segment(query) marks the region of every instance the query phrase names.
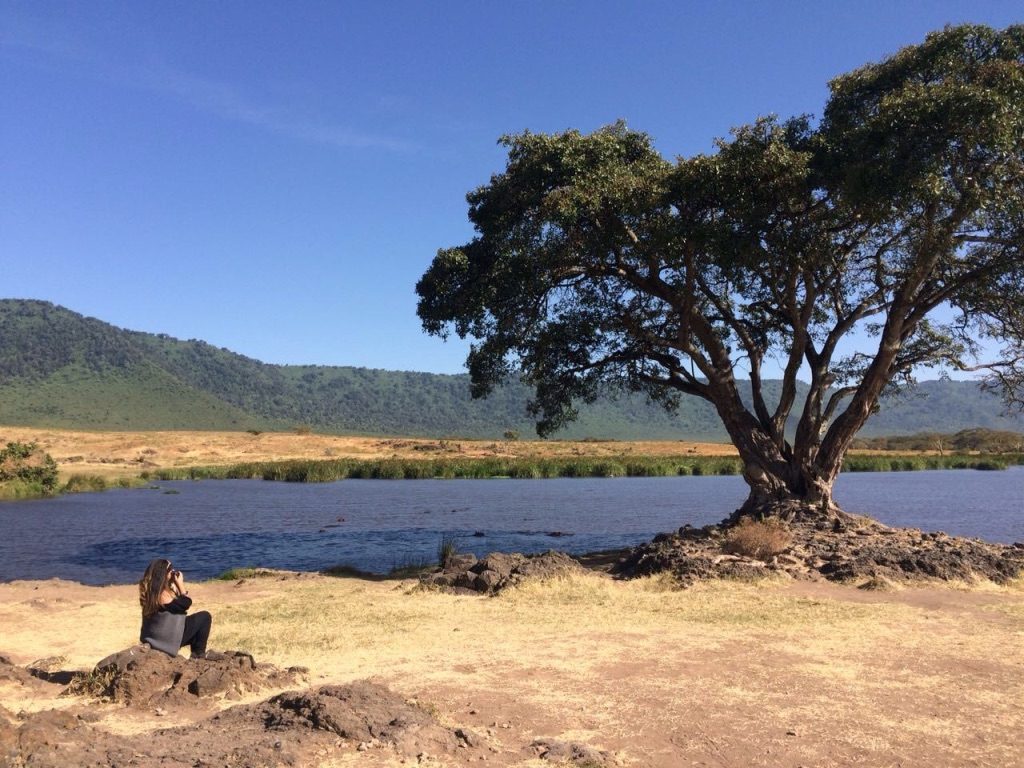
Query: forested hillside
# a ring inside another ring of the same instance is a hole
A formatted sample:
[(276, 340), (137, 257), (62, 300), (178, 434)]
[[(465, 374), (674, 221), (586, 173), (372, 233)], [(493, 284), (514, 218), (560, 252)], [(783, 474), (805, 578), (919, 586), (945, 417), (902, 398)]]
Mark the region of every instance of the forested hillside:
[[(124, 330), (42, 301), (0, 300), (0, 424), (98, 429), (288, 429), (304, 425), (321, 432), (498, 438), (509, 429), (531, 438), (533, 425), (525, 411), (529, 393), (522, 385), (508, 385), (485, 400), (470, 399), (468, 376), (323, 366), (281, 366), (268, 364), (195, 340), (183, 341), (166, 336)], [(1001, 403), (969, 382), (923, 382), (915, 393), (887, 405), (868, 423), (863, 435), (896, 435), (932, 430), (946, 432), (978, 427), (1024, 431), (1024, 420), (1001, 417)], [(575, 438), (726, 440), (710, 405), (684, 398), (678, 413), (672, 415), (636, 396), (626, 395), (580, 406), (580, 420), (559, 436)]]

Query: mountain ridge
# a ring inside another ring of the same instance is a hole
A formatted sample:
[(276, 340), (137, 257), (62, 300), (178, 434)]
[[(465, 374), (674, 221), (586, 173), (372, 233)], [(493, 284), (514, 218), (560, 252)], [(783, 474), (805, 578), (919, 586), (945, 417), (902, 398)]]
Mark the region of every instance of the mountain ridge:
[[(509, 383), (484, 400), (470, 399), (468, 374), (443, 374), (336, 366), (270, 364), (194, 339), (183, 341), (167, 335), (122, 329), (46, 301), (3, 298), (0, 302), (0, 424), (62, 428), (115, 429), (240, 429), (279, 430), (303, 427), (325, 432), (435, 437), (498, 438), (508, 431), (532, 436), (533, 428), (525, 409), (531, 391), (519, 382)], [(861, 432), (862, 436), (893, 435), (983, 427), (1024, 432), (1024, 420), (1001, 416), (1001, 401), (969, 382), (923, 381), (912, 395), (886, 403)], [(678, 439), (728, 441), (711, 405), (686, 397), (674, 415), (632, 393), (580, 405), (580, 419), (555, 437), (614, 439)], [(780, 381), (768, 381), (765, 389), (777, 393)]]

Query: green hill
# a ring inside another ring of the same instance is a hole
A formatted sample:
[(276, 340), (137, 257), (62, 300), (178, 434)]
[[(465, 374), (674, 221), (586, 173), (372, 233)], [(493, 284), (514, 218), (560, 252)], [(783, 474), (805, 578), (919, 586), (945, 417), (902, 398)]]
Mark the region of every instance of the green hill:
[[(520, 384), (509, 384), (485, 400), (471, 400), (467, 376), (342, 367), (270, 365), (196, 340), (183, 341), (161, 334), (127, 331), (43, 301), (0, 300), (0, 424), (65, 428), (110, 429), (286, 429), (305, 424), (321, 432), (498, 438), (509, 428), (531, 437), (532, 423), (524, 411), (530, 392)], [(949, 432), (976, 427), (1024, 431), (1024, 420), (1004, 418), (998, 399), (965, 382), (923, 382), (915, 394), (884, 406), (863, 431), (864, 436), (906, 434), (931, 430)], [(634, 394), (581, 406), (580, 420), (559, 436), (570, 438), (726, 440), (711, 406), (686, 397), (677, 414), (669, 414)], [(779, 382), (769, 382), (766, 390), (777, 390)]]

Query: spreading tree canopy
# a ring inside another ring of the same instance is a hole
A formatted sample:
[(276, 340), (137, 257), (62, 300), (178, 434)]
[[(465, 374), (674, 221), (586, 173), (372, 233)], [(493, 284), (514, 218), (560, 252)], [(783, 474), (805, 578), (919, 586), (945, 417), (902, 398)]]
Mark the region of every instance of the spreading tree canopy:
[[(737, 129), (710, 154), (667, 161), (653, 147), (650, 138), (619, 123), (592, 133), (518, 134), (500, 139), (508, 149), (507, 167), (466, 197), (476, 236), (464, 246), (440, 250), (417, 286), (419, 315), (427, 332), (442, 336), (452, 331), (475, 340), (467, 361), (475, 396), (483, 396), (509, 375), (519, 375), (536, 389), (531, 407), (544, 436), (574, 417), (573, 402), (591, 400), (607, 385), (641, 391), (670, 408), (684, 394), (711, 402), (743, 459), (751, 493), (743, 511), (771, 512), (796, 506), (834, 514), (830, 491), (846, 450), (887, 389), (908, 383), (922, 366), (986, 367), (988, 382), (1018, 402), (1024, 381), (1024, 24), (998, 31), (977, 25), (946, 28), (884, 60), (835, 78), (821, 119), (765, 117)], [(765, 396), (765, 370), (781, 377), (781, 397)], [(750, 396), (742, 400), (738, 380), (749, 377)]]

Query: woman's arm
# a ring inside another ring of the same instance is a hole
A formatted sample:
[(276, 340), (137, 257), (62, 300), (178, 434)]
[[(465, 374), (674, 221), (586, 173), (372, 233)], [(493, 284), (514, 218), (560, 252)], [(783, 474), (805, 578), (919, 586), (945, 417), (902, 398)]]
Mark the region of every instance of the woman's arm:
[(187, 591), (184, 586), (184, 574), (180, 571), (176, 570), (172, 572), (170, 584), (174, 592), (178, 595), (188, 595)]
[(192, 601), (187, 595), (187, 591), (184, 587), (184, 575), (179, 571), (173, 571), (162, 593), (159, 601), (161, 606), (168, 606), (176, 604), (186, 610), (190, 606)]
[(180, 595), (162, 606), (162, 610), (172, 613), (179, 614), (186, 614), (192, 604), (192, 601), (190, 597), (186, 595)]

